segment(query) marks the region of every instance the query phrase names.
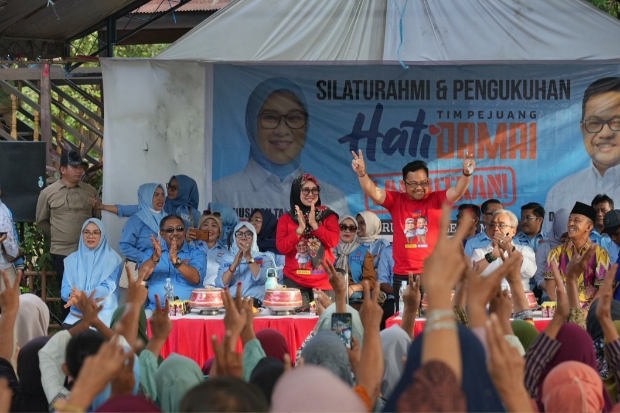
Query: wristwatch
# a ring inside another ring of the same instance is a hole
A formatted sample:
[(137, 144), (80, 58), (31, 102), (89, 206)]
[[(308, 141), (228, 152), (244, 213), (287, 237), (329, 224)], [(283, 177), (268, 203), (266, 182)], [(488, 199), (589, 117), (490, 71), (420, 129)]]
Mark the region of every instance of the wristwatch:
[(177, 256), (177, 260), (173, 263), (174, 268), (178, 268), (182, 265), (183, 261), (179, 258)]
[(249, 264), (255, 263), (255, 262), (254, 258), (252, 258), (246, 262)]
[(493, 252), (488, 252), (490, 253), (485, 254), (485, 258), (488, 263), (492, 263), (493, 262), (497, 259), (492, 253)]

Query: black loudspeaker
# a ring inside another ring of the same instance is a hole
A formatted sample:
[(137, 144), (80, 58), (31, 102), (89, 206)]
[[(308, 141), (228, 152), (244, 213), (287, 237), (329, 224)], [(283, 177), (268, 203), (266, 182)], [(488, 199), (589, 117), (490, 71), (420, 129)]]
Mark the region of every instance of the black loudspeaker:
[(46, 174), (46, 142), (20, 142), (0, 141), (0, 174), (1, 200), (12, 211), (15, 222), (34, 222), (36, 218), (36, 207), (39, 194), (45, 184)]

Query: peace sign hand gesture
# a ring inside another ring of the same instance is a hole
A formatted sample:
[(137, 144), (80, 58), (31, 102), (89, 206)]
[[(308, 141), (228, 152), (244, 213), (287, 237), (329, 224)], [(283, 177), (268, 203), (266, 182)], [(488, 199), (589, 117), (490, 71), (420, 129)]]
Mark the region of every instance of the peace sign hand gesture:
[(366, 175), (366, 167), (363, 155), (361, 148), (358, 155), (353, 151), (351, 151), (352, 156), (353, 154), (352, 167), (353, 170), (360, 178)]
[(471, 175), (474, 172), (476, 165), (473, 154), (469, 153), (466, 153), (463, 162), (463, 174), (467, 176)]

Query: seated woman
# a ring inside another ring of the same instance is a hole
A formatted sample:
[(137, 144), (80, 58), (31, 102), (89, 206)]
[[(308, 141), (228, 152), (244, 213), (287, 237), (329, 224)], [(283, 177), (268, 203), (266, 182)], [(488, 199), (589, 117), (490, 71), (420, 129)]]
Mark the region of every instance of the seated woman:
[(62, 280), (61, 295), (62, 299), (67, 302), (66, 307), (71, 307), (71, 311), (62, 324), (66, 329), (80, 320), (73, 313), (80, 314), (75, 305), (80, 294), (89, 295), (95, 290), (95, 298), (103, 299), (99, 304), (104, 307), (99, 313), (99, 318), (104, 324), (109, 325), (113, 314), (118, 305), (117, 298), (115, 292), (122, 267), (122, 258), (108, 245), (106, 231), (102, 222), (94, 217), (84, 223), (78, 250), (67, 257), (64, 261), (65, 269)]
[(285, 262), (283, 282), (288, 288), (300, 288), (304, 306), (308, 306), (313, 296), (312, 288), (317, 288), (326, 292), (329, 296), (333, 297), (333, 290), (329, 282), (329, 278), (322, 265), (323, 260), (334, 262), (333, 250), (337, 245), (339, 240), (338, 215), (332, 210), (325, 206), (321, 205), (320, 193), (321, 189), (316, 178), (310, 174), (306, 173), (298, 176), (292, 183), (290, 197), (291, 210), (279, 218), (277, 230), (276, 242), (278, 250), (285, 255)]
[(147, 282), (149, 303), (146, 309), (152, 311), (155, 307), (155, 293), (164, 298), (165, 294), (164, 287), (166, 283), (166, 278), (170, 278), (174, 289), (173, 294), (181, 300), (188, 300), (193, 289), (202, 287), (205, 275), (206, 255), (202, 250), (185, 242), (185, 228), (181, 217), (174, 215), (168, 215), (161, 220), (160, 227), (160, 235), (164, 242), (160, 242), (158, 238), (152, 237), (152, 244), (153, 248), (144, 255), (144, 259), (139, 268), (140, 274), (147, 274), (145, 280)]
[[(151, 236), (158, 236), (160, 222), (167, 214), (163, 211), (165, 203), (165, 192), (162, 185), (154, 183), (149, 183), (139, 186), (138, 193), (139, 211), (128, 219), (124, 227), (119, 243), (119, 250), (125, 257), (133, 271), (139, 263), (143, 261), (145, 252), (152, 248)], [(127, 288), (127, 274), (123, 274), (119, 283), (120, 287)]]
[(239, 218), (236, 212), (232, 208), (227, 205), (219, 203), (209, 202), (207, 211), (214, 213), (219, 213), (222, 224), (222, 235), (219, 241), (220, 245), (227, 249), (231, 246), (232, 234), (236, 225), (239, 223)]
[(374, 265), (374, 259), (368, 247), (361, 244), (357, 238), (356, 234), (358, 229), (356, 222), (352, 216), (346, 215), (340, 221), (340, 241), (338, 245), (335, 249), (336, 260), (334, 266), (349, 273), (349, 278), (348, 295), (350, 300), (357, 300), (363, 298), (363, 285), (360, 283), (365, 279), (369, 281), (371, 286), (374, 286), (376, 279), (376, 271)]
[(207, 232), (208, 236), (208, 241), (196, 239), (196, 233), (190, 229), (187, 235), (187, 240), (194, 246), (201, 249), (205, 254), (207, 258), (206, 269), (206, 275), (203, 282), (203, 286), (214, 286), (216, 277), (217, 277), (219, 268), (219, 261), (223, 256), (227, 254), (228, 250), (221, 245), (218, 241), (222, 235), (222, 223), (218, 212), (213, 213), (209, 211), (205, 211), (199, 221), (198, 229)]
[(382, 225), (381, 221), (375, 213), (368, 211), (364, 211), (357, 214), (356, 218), (357, 224), (357, 239), (362, 245), (368, 248), (374, 259), (374, 263), (375, 269), (377, 269), (381, 253), (385, 247), (389, 245), (389, 241), (379, 237)]
[(222, 288), (228, 287), (233, 297), (236, 293), (237, 283), (242, 281), (242, 295), (245, 297), (251, 297), (262, 301), (264, 299), (267, 270), (275, 267), (275, 263), (272, 254), (266, 253), (261, 253), (258, 248), (256, 240), (256, 231), (253, 225), (248, 223), (243, 222), (238, 224), (234, 229), (232, 243), (229, 253), (224, 256), (220, 261), (220, 266), (218, 276), (215, 283), (216, 286)]
[(277, 223), (278, 221), (274, 214), (268, 209), (256, 209), (252, 211), (249, 222), (256, 228), (257, 236), (257, 243), (259, 251), (273, 253), (278, 274), (278, 279), (281, 283), (282, 277), (282, 272), (285, 262), (284, 255), (280, 254), (276, 246), (276, 237)]
[[(199, 200), (199, 194), (197, 185), (194, 179), (186, 175), (174, 175), (170, 180), (166, 186), (167, 190), (167, 195), (163, 211), (168, 214), (173, 214), (181, 217), (187, 229), (196, 227), (200, 217), (200, 212), (198, 208)], [(105, 205), (96, 200), (93, 200), (93, 207), (116, 214), (120, 217), (129, 217), (138, 213), (140, 209), (138, 205)]]

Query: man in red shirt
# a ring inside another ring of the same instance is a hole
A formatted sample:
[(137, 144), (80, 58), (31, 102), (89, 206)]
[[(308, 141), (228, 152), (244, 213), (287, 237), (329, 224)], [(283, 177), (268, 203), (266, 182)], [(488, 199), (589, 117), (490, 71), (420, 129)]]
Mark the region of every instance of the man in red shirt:
[(442, 204), (446, 202), (453, 204), (464, 194), (470, 183), (475, 166), (473, 155), (468, 154), (464, 157), (462, 175), (458, 178), (456, 186), (440, 191), (432, 191), (428, 176), (428, 168), (425, 162), (417, 160), (409, 163), (402, 169), (406, 193), (395, 191), (385, 191), (377, 186), (368, 176), (361, 149), (358, 154), (353, 153), (352, 168), (358, 175), (360, 184), (366, 195), (378, 205), (385, 207), (391, 214), (393, 225), (393, 245), (394, 271), (393, 286), (396, 306), (399, 301), (399, 291), (402, 281), (407, 281), (409, 272), (415, 275), (422, 274), (424, 261), (431, 253), (439, 237)]

